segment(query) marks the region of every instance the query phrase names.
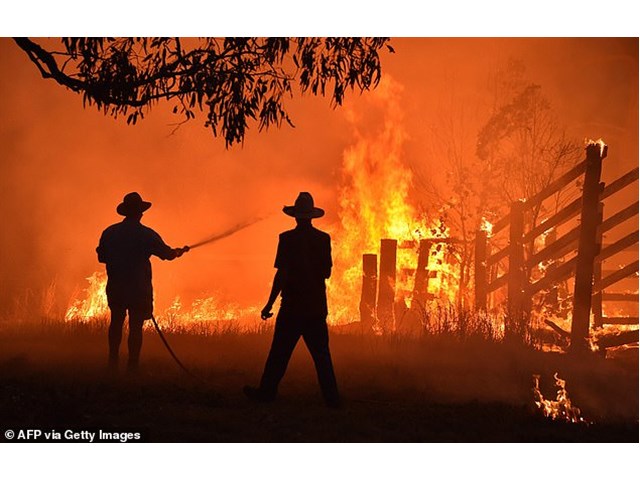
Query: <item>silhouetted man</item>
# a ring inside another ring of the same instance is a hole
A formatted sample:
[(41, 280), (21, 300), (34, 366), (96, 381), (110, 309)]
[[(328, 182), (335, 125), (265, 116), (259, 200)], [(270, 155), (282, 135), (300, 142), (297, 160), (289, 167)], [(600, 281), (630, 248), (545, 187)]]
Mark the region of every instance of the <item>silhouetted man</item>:
[(327, 308), (325, 281), (330, 277), (332, 265), (330, 236), (312, 226), (312, 219), (322, 217), (325, 211), (314, 206), (313, 197), (307, 192), (301, 192), (293, 205), (283, 207), (284, 213), (296, 219), (296, 228), (280, 234), (275, 263), (276, 272), (269, 298), (260, 316), (264, 321), (272, 316), (271, 310), (276, 299), (281, 294), (281, 305), (277, 316), (273, 340), (259, 388), (244, 386), (244, 393), (253, 400), (267, 402), (275, 399), (279, 383), (284, 375), (290, 358), (301, 335), (313, 359), (325, 402), (330, 407), (338, 407), (340, 401), (330, 353), (326, 320)]
[(103, 232), (96, 250), (99, 262), (105, 263), (108, 277), (106, 291), (111, 317), (108, 335), (109, 343), (109, 364), (112, 369), (117, 368), (124, 321), (127, 311), (129, 316), (128, 365), (129, 370), (137, 370), (142, 342), (142, 329), (144, 321), (152, 317), (153, 309), (152, 273), (150, 256), (154, 255), (164, 260), (173, 260), (189, 250), (189, 247), (177, 248), (170, 248), (155, 231), (141, 224), (142, 213), (151, 207), (151, 203), (144, 201), (136, 191), (126, 195), (116, 209), (117, 213), (125, 217), (122, 222), (112, 225)]

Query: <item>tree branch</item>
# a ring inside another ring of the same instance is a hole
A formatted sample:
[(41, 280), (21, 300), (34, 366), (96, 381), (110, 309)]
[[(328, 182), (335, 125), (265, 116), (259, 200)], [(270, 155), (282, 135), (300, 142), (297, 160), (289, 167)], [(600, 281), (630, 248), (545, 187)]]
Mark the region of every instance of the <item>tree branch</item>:
[[(86, 90), (87, 86), (84, 82), (77, 80), (66, 75), (60, 70), (54, 57), (40, 46), (29, 39), (25, 37), (13, 38), (17, 45), (26, 52), (31, 60), (38, 68), (44, 78), (52, 78), (60, 84), (76, 92)], [(43, 67), (47, 66), (48, 70)]]

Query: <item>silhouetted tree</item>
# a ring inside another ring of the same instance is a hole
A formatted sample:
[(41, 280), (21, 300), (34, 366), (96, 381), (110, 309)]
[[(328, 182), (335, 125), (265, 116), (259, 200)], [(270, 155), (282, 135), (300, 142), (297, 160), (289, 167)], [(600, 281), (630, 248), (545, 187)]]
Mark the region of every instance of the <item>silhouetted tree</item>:
[[(472, 112), (454, 95), (451, 103), (438, 114), (439, 123), (428, 133), (434, 139), (431, 153), (438, 162), (439, 170), (444, 173), (444, 185), (439, 185), (424, 179), (422, 187), (432, 203), (439, 206), (439, 212), (452, 235), (462, 240), (461, 244), (448, 246), (456, 255), (460, 263), (460, 285), (458, 305), (463, 307), (471, 278), (473, 259), (473, 240), (485, 217), (492, 222), (508, 213), (510, 204), (516, 200), (533, 196), (579, 161), (581, 150), (577, 143), (567, 138), (540, 86), (530, 83), (526, 78), (524, 65), (519, 60), (511, 59), (489, 79), (489, 114), (476, 133), (471, 132), (476, 120)], [(533, 209), (529, 222), (535, 222), (543, 212), (540, 205)], [(566, 199), (557, 194), (554, 206), (556, 210)], [(534, 251), (532, 242), (527, 245), (528, 252)]]
[[(498, 210), (500, 205), (507, 205), (519, 199), (532, 197), (579, 161), (581, 150), (578, 143), (568, 138), (558, 123), (550, 103), (543, 93), (541, 86), (525, 82), (523, 78), (524, 68), (519, 62), (511, 60), (506, 70), (498, 73), (499, 79), (493, 113), (479, 132), (476, 153), (482, 163), (484, 172), (481, 176), (484, 180), (482, 203)], [(535, 222), (540, 212), (541, 207), (533, 208), (531, 223)], [(556, 204), (556, 209), (562, 200), (558, 198)]]
[(171, 101), (173, 113), (181, 115), (185, 122), (195, 117), (195, 110), (206, 112), (205, 126), (211, 129), (213, 136), (223, 136), (227, 147), (243, 140), (249, 121), (258, 122), (260, 131), (272, 125), (280, 126), (283, 120), (293, 125), (285, 107), (285, 98), (294, 96), (293, 85), (298, 84), (302, 93), (310, 92), (315, 95), (330, 93), (333, 106), (340, 105), (347, 90), (367, 90), (377, 85), (381, 76), (379, 50), (386, 46), (393, 53), (388, 38), (237, 38), (63, 38), (56, 42), (42, 39), (39, 44), (28, 38), (14, 38), (17, 44), (38, 68), (42, 76), (83, 95), (84, 102), (113, 117), (124, 116), (132, 125), (161, 100)]

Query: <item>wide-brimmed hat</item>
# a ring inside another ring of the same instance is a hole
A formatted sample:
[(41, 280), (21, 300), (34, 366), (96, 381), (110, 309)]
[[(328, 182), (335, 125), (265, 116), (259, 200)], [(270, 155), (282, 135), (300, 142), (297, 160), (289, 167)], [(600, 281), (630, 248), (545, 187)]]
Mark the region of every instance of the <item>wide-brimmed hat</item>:
[(118, 205), (116, 210), (119, 215), (126, 216), (142, 213), (151, 207), (151, 202), (143, 201), (139, 193), (135, 192), (131, 192), (124, 196), (122, 203)]
[(325, 213), (323, 209), (314, 206), (314, 200), (310, 193), (306, 192), (300, 192), (293, 206), (286, 206), (283, 208), (283, 212), (288, 215), (296, 218), (309, 219), (322, 217)]

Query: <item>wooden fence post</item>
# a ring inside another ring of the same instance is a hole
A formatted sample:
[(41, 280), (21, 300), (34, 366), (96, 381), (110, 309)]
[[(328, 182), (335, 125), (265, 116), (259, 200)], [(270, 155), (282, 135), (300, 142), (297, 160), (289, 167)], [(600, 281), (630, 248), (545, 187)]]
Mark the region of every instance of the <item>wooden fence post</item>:
[(526, 282), (523, 242), (524, 224), (524, 203), (520, 201), (513, 202), (510, 209), (509, 238), (509, 266), (507, 288), (507, 317), (505, 321), (505, 339), (524, 340), (525, 326), (528, 315), (525, 311), (525, 300), (524, 293)]
[[(602, 291), (598, 291), (592, 298), (592, 308), (594, 315), (594, 328), (599, 328), (603, 326), (602, 297)], [(593, 282), (594, 284), (599, 283), (602, 279), (602, 261), (596, 258), (594, 265)], [(596, 255), (598, 255), (602, 249), (603, 233), (599, 227), (596, 234)], [(598, 206), (598, 226), (602, 225), (603, 219), (604, 203), (600, 202)], [(603, 185), (601, 182), (600, 186), (600, 190), (603, 190)]]
[(375, 310), (377, 294), (377, 282), (378, 278), (377, 269), (377, 254), (363, 254), (362, 258), (363, 265), (362, 288), (360, 306), (360, 320), (364, 328), (368, 330), (372, 327), (375, 321)]
[(596, 237), (599, 220), (598, 214), (600, 191), (600, 179), (602, 167), (602, 160), (607, 156), (607, 145), (602, 148), (599, 144), (591, 143), (586, 147), (586, 170), (584, 180), (581, 213), (581, 226), (577, 257), (573, 311), (571, 330), (571, 350), (578, 353), (588, 351), (588, 342), (592, 296), (594, 265), (594, 261), (597, 255), (597, 242)]
[(377, 314), (380, 325), (384, 333), (393, 332), (395, 325), (395, 316), (394, 312), (395, 306), (396, 263), (397, 249), (397, 240), (393, 239), (382, 239), (380, 247), (380, 265), (378, 293)]
[(475, 256), (474, 271), (475, 293), (475, 309), (478, 311), (486, 311), (487, 307), (487, 251), (488, 247), (487, 242), (487, 232), (483, 230), (479, 230), (476, 234), (475, 245)]
[[(555, 315), (560, 311), (559, 303), (559, 288), (557, 284), (551, 287), (551, 288), (545, 296), (545, 304)], [(547, 233), (544, 239), (545, 248), (552, 246), (557, 240), (557, 230), (554, 228)], [(555, 260), (554, 262), (549, 264), (547, 268), (546, 274), (550, 274), (559, 267)]]
[(426, 239), (422, 239), (419, 244), (418, 257), (414, 280), (414, 290), (412, 296), (411, 309), (415, 312), (422, 314), (425, 307), (428, 296), (428, 291), (429, 277), (430, 273), (428, 268), (430, 251), (432, 244), (432, 240)]

